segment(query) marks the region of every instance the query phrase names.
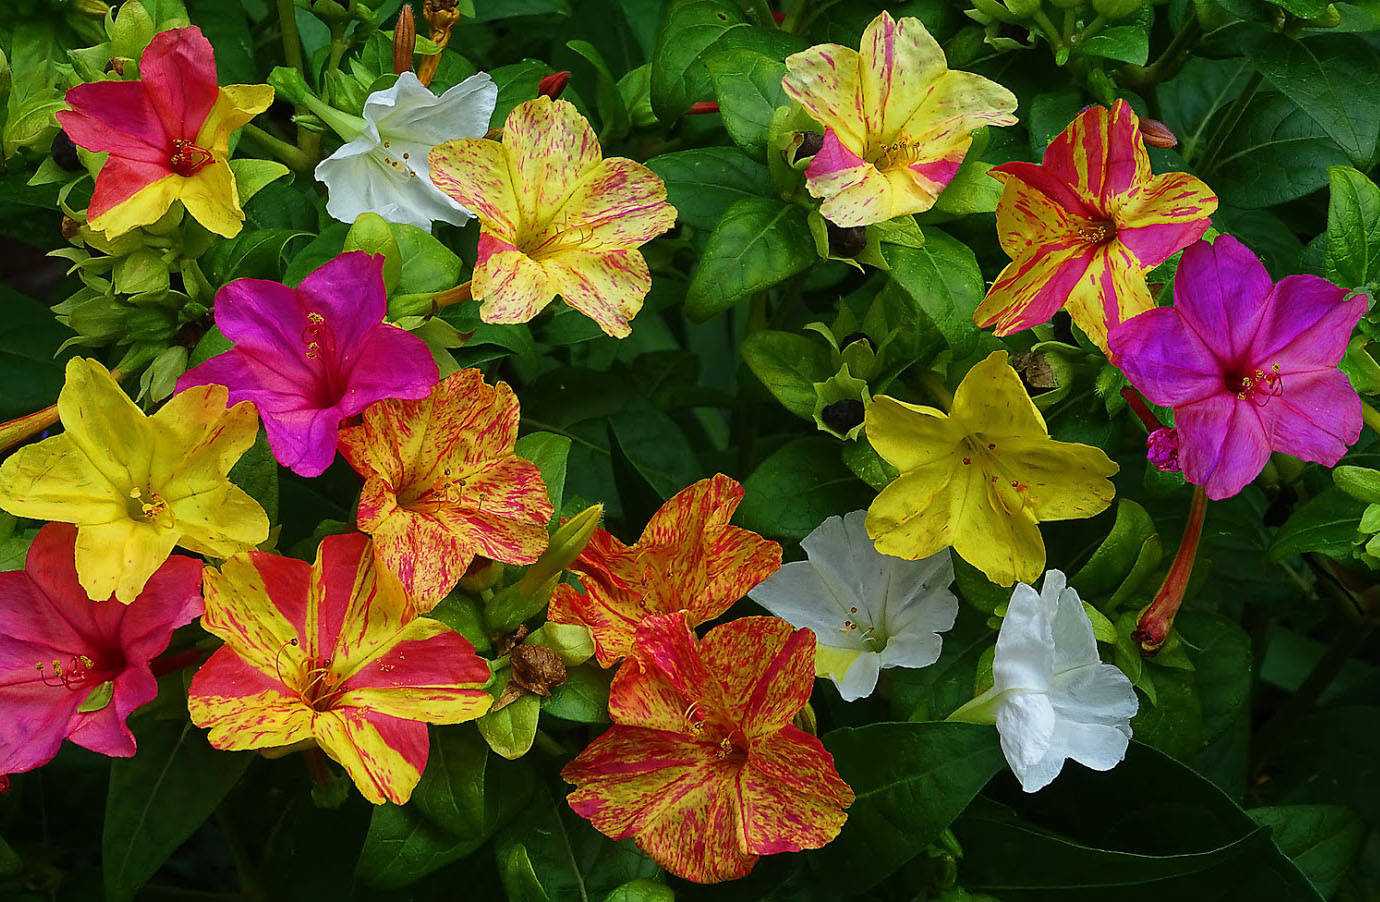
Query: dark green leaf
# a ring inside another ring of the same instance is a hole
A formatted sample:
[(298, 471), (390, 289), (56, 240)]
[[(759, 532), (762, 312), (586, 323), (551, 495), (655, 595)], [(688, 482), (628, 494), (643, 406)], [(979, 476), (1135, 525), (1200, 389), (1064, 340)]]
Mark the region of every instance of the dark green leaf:
[(1241, 123), (1232, 134), (1214, 169), (1213, 184), (1225, 202), (1243, 208), (1258, 208), (1276, 205), (1310, 193), (1326, 184), (1329, 167), (1346, 161), (1346, 156), (1315, 119), (1286, 96), (1271, 93), (1257, 96), (1248, 109)]
[(709, 147), (666, 154), (650, 159), (646, 164), (666, 182), (669, 202), (677, 209), (679, 221), (699, 229), (711, 230), (716, 226), (733, 203), (746, 198), (768, 198), (772, 196), (772, 184), (766, 167), (733, 147)]
[(1252, 59), (1268, 81), (1310, 115), (1358, 166), (1370, 166), (1380, 134), (1380, 54), (1355, 35), (1329, 34), (1303, 40), (1272, 34), (1252, 51)]
[(1326, 276), (1343, 286), (1357, 289), (1380, 282), (1380, 190), (1372, 180), (1353, 168), (1338, 166), (1330, 170), (1331, 186), (1326, 237)]
[(942, 334), (957, 356), (967, 354), (976, 346), (978, 331), (973, 321), (973, 314), (985, 293), (985, 284), (973, 251), (961, 242), (934, 228), (924, 228), (925, 244), (920, 249), (891, 244), (883, 245), (882, 252), (891, 269), (891, 277), (910, 296), (917, 312), (927, 317)]
[(1248, 814), (1259, 823), (1270, 828), (1275, 843), (1299, 867), (1321, 894), (1330, 898), (1359, 853), (1367, 836), (1367, 827), (1358, 815), (1349, 808), (1330, 805), (1296, 805), (1250, 809)]
[(812, 419), (816, 400), (814, 383), (826, 381), (831, 376), (829, 347), (821, 340), (807, 335), (768, 330), (750, 334), (741, 346), (742, 358), (754, 375), (787, 410), (805, 419)]
[(738, 145), (756, 157), (765, 153), (769, 127), (775, 108), (788, 102), (781, 85), (785, 70), (784, 64), (777, 60), (752, 51), (739, 49), (713, 53), (706, 60), (726, 130)]
[(803, 538), (830, 515), (864, 507), (870, 498), (869, 490), (840, 460), (838, 442), (824, 437), (809, 437), (795, 440), (783, 447), (757, 467), (745, 482), (745, 497), (736, 518), (741, 526), (772, 537), (795, 539)]
[(1364, 504), (1337, 488), (1329, 488), (1295, 510), (1278, 532), (1269, 550), (1270, 558), (1275, 561), (1306, 552), (1318, 552), (1335, 558), (1344, 559), (1350, 556)]
[(818, 258), (806, 219), (806, 213), (801, 207), (766, 198), (748, 198), (737, 201), (729, 208), (711, 235), (687, 291), (685, 311), (692, 320), (703, 321), (729, 308), (750, 295), (775, 285), (804, 270)]

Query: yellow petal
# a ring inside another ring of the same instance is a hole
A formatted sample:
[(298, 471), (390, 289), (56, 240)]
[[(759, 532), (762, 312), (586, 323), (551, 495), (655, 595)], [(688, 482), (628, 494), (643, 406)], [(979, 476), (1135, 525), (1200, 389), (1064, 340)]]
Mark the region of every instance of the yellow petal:
[(933, 83), (948, 70), (944, 52), (919, 19), (908, 17), (896, 20), (884, 10), (869, 25), (863, 34), (860, 47), (860, 84), (868, 136), (873, 145), (887, 144), (918, 111), (934, 87)]
[(236, 181), (224, 155), (217, 155), (213, 162), (192, 176), (181, 180), (179, 195), (189, 214), (209, 231), (227, 238), (233, 237), (240, 232), (245, 216), (240, 204)]
[(254, 116), (267, 110), (274, 100), (274, 89), (266, 84), (253, 85), (226, 85), (221, 87), (216, 101), (203, 124), (196, 138), (197, 145), (217, 155), (223, 155), (227, 152), (230, 135), (251, 120)]
[(567, 304), (594, 320), (606, 334), (616, 338), (626, 337), (631, 331), (630, 322), (640, 309), (651, 286), (650, 272), (640, 252), (636, 250), (616, 250), (598, 253), (582, 252), (567, 252), (541, 262), (551, 283)]
[(1146, 283), (1144, 269), (1130, 251), (1115, 240), (1100, 248), (1093, 256), (1086, 274), (1077, 284), (1065, 305), (1073, 320), (1104, 353), (1108, 353), (1107, 336), (1109, 328), (1106, 313), (1108, 309), (1117, 311), (1121, 322), (1156, 306)]
[(485, 323), (512, 324), (528, 322), (550, 303), (556, 292), (545, 268), (539, 263), (518, 250), (504, 250), (492, 254), (475, 268), (472, 283), (472, 292), (475, 299), (482, 301), (480, 316)]
[(67, 363), (65, 383), (59, 395), (58, 408), (65, 433), (90, 462), (115, 488), (127, 491), (129, 487), (146, 483), (154, 450), (152, 431), (148, 419), (128, 397), (100, 363), (85, 358), (74, 358)]
[(588, 122), (569, 101), (539, 97), (520, 104), (510, 112), (505, 123), (502, 143), (508, 154), (522, 221), (520, 232), (533, 234), (542, 233), (561, 211), (562, 206), (589, 170), (600, 162), (602, 153), (598, 140)]
[(862, 154), (866, 148), (866, 129), (858, 102), (860, 94), (859, 75), (859, 54), (855, 50), (835, 44), (821, 44), (786, 58), (787, 72), (782, 82), (785, 93), (800, 103), (818, 123), (831, 130), (855, 153)]
[(953, 537), (961, 525), (955, 517), (962, 514), (966, 480), (972, 468), (960, 470), (957, 459), (948, 455), (904, 472), (881, 492), (869, 507), (866, 522), (867, 533), (881, 553), (910, 560), (922, 559), (954, 543)]
[(623, 158), (611, 158), (602, 161), (588, 171), (566, 203), (555, 227), (561, 231), (560, 245), (585, 251), (623, 250), (636, 248), (670, 229), (676, 221), (676, 210), (668, 204), (665, 184), (656, 174), (642, 164)]
[(1046, 436), (1047, 431), (1043, 418), (1031, 400), (1017, 373), (1007, 362), (1008, 356), (1006, 351), (995, 351), (967, 373), (955, 393), (952, 412), (952, 417), (964, 432), (982, 441), (1000, 441), (1007, 436)]
[(1059, 442), (1044, 437), (1006, 439), (995, 456), (1005, 474), (1021, 483), (1021, 493), (1036, 518), (1041, 521), (1091, 517), (1107, 509), (1116, 491), (1109, 478), (1120, 469), (1101, 449), (1080, 443)]
[(909, 404), (884, 395), (876, 397), (866, 410), (865, 428), (868, 439), (880, 456), (903, 472), (931, 464), (938, 460), (954, 460), (956, 446), (962, 437), (955, 429), (948, 416), (936, 408)]
[[(279, 581), (284, 583), (307, 582), (306, 563), (273, 556), (241, 553), (225, 561), (219, 569), (207, 568), (203, 577), (205, 610), (201, 621), (203, 628), (224, 641), (247, 664), (267, 676), (280, 679), (279, 675), (299, 671), (306, 656), (305, 650), (300, 647), (297, 630), (270, 596), (255, 562), (280, 570)], [(283, 598), (283, 604), (300, 604), (296, 598)]]
[(1033, 583), (1045, 569), (1045, 549), (1033, 513), (1021, 504), (1021, 498), (999, 476), (975, 465), (964, 468), (963, 477), (955, 481), (963, 483), (960, 500), (953, 512), (953, 549), (964, 559), (982, 571), (995, 584), (1008, 587), (1018, 581)]
[[(416, 761), (420, 750), (420, 765), (424, 766), (427, 754), (425, 725), (378, 716), (372, 717), (356, 708), (317, 713), (313, 731), (322, 750), (345, 769), (363, 796), (376, 805), (387, 801), (401, 806), (407, 802), (420, 779), (420, 768)], [(412, 739), (407, 750), (399, 750), (393, 743), (400, 743)], [(419, 728), (421, 743), (419, 750), (412, 733)]]
[(515, 243), (521, 218), (507, 150), (500, 142), (484, 139), (459, 139), (433, 147), (429, 155), (431, 178), (436, 187), (474, 214), (487, 232), (510, 244)]
[(140, 523), (126, 517), (101, 524), (79, 525), (75, 549), (75, 563), (79, 582), (92, 600), (105, 600), (114, 595), (121, 603), (129, 604), (136, 599), (153, 573), (165, 562), (176, 544), (177, 533), (174, 529), (154, 523)]
[(0, 465), (0, 507), (15, 516), (72, 523), (104, 523), (127, 515), (126, 499), (79, 449), (68, 434), (64, 433), (18, 449)]
[(178, 197), (184, 179), (176, 175), (169, 175), (151, 183), (126, 199), (90, 220), (88, 224), (93, 230), (104, 233), (106, 239), (114, 239), (136, 228), (153, 223), (163, 216)]

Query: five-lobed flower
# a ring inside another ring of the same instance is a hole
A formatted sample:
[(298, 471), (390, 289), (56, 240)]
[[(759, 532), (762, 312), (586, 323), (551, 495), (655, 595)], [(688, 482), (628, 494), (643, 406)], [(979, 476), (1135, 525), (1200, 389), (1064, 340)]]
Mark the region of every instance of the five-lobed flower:
[(916, 562), (879, 553), (866, 531), (866, 512), (861, 510), (828, 518), (800, 542), (809, 559), (787, 564), (748, 594), (755, 602), (795, 626), (812, 630), (817, 638), (816, 672), (833, 680), (845, 702), (871, 696), (881, 669), (893, 667), (923, 668), (938, 661), (943, 643), (940, 634), (954, 626), (959, 601), (949, 588), (955, 578), (949, 550), (943, 549)]
[(267, 539), (268, 519), (260, 504), (226, 478), (230, 468), (254, 442), (258, 428), (252, 405), (241, 403), (227, 409), (227, 391), (221, 386), (197, 387), (173, 398), (151, 416), (145, 415), (123, 392), (105, 368), (92, 359), (70, 359), (57, 405), (64, 432), (18, 450), (0, 466), (0, 507), (17, 516), (76, 524), (75, 566), (82, 586), (91, 598), (132, 603), (175, 546), (222, 559)]

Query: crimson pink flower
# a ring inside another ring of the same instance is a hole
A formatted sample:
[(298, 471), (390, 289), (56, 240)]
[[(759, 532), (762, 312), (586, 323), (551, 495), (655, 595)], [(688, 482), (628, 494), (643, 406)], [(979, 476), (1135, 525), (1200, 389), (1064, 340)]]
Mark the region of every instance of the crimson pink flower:
[(1235, 495), (1261, 472), (1272, 450), (1332, 467), (1358, 438), (1362, 426), (1361, 399), (1337, 367), (1356, 324), (1367, 308), (1364, 295), (1347, 299), (1347, 291), (1315, 275), (1293, 275), (1275, 284), (1254, 254), (1233, 237), (1223, 235), (1211, 245), (1201, 241), (1184, 251), (1174, 282), (1174, 306), (1146, 311), (1114, 329), (1109, 338), (1113, 359), (1135, 387), (1153, 403), (1174, 408), (1179, 464), (1188, 482), (1202, 486), (1214, 501)]
[(215, 323), (236, 346), (183, 374), (176, 385), (179, 392), (196, 385), (220, 384), (228, 387), (231, 404), (248, 399), (257, 406), (277, 461), (306, 478), (320, 475), (335, 458), (340, 423), (386, 397), (414, 400), (426, 397), (438, 379), (438, 369), (424, 341), (384, 321), (387, 306), (383, 275), (384, 258), (357, 251), (338, 256), (309, 274), (296, 289), (268, 280), (239, 279), (223, 287), (215, 298)]
[(165, 650), (175, 629), (192, 621), (202, 612), (201, 561), (174, 554), (156, 571), (129, 606), (112, 599), (92, 601), (78, 583), (74, 555), (77, 532), (73, 525), (54, 523), (42, 528), (30, 547), (24, 570), (0, 573), (0, 711), (0, 774), (30, 771), (53, 759), (65, 738), (98, 753), (115, 757), (132, 757), (137, 742), (126, 724), (130, 714), (156, 697), (158, 689), (149, 662)]

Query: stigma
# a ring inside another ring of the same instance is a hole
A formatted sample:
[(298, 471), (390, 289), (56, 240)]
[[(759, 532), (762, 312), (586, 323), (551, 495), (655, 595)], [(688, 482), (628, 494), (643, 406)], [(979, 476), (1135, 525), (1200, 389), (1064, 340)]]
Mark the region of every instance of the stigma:
[(1251, 372), (1237, 377), (1229, 386), (1235, 391), (1238, 400), (1249, 400), (1257, 406), (1263, 407), (1271, 398), (1280, 397), (1283, 393), (1283, 387), (1279, 364), (1272, 365), (1268, 372), (1258, 368)]
[(188, 140), (182, 139), (173, 139), (172, 144), (173, 149), (169, 159), (169, 165), (173, 172), (182, 177), (192, 177), (215, 161), (214, 157), (209, 151)]

